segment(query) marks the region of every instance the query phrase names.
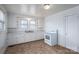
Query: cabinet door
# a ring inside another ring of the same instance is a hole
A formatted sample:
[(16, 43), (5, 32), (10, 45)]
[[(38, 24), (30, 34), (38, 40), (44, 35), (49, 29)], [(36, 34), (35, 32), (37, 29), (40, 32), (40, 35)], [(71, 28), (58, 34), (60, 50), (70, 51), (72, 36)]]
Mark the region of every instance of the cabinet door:
[(66, 47), (70, 49), (75, 50), (77, 49), (77, 43), (78, 31), (78, 20), (76, 15), (69, 15), (71, 16), (67, 16), (66, 21)]

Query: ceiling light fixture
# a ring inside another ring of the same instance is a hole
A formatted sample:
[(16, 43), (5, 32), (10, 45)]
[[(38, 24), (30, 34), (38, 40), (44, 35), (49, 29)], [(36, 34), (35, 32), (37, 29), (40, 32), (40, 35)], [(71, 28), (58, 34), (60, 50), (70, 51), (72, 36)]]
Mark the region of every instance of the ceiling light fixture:
[(48, 10), (49, 8), (50, 10), (50, 4), (44, 4), (44, 9)]

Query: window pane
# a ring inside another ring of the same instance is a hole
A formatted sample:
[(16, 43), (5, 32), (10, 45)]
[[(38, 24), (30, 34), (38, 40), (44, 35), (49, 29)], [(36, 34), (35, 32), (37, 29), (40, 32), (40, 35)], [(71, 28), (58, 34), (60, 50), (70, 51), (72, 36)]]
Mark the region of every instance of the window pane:
[(4, 19), (4, 15), (2, 11), (0, 9), (0, 21), (4, 21), (3, 17)]
[(30, 21), (30, 24), (35, 24), (35, 21)]
[(23, 20), (22, 19), (21, 24), (27, 24), (27, 20)]
[(35, 20), (31, 20), (29, 25), (30, 29), (30, 30), (34, 31), (35, 29)]
[(21, 20), (21, 24), (20, 25), (22, 30), (25, 30), (23, 31), (27, 30), (28, 25), (27, 27), (28, 23), (28, 21), (26, 20)]
[(3, 25), (0, 21), (0, 30), (4, 29), (3, 28)]
[(21, 25), (22, 30), (23, 29), (27, 29), (27, 25)]

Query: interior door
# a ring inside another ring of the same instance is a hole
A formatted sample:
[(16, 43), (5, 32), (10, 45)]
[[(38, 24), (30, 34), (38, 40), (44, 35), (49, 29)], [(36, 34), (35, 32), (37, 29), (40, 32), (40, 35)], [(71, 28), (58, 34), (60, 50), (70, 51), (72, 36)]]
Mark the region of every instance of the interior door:
[(66, 17), (66, 47), (70, 49), (75, 50), (77, 49), (77, 43), (78, 31), (78, 20), (76, 15), (70, 15)]

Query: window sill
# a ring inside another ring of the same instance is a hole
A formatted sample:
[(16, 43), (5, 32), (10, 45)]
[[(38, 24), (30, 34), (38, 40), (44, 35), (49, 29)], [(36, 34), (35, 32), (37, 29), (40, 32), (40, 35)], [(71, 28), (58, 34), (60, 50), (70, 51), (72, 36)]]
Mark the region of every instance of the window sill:
[(24, 31), (27, 33), (33, 33), (35, 31)]

